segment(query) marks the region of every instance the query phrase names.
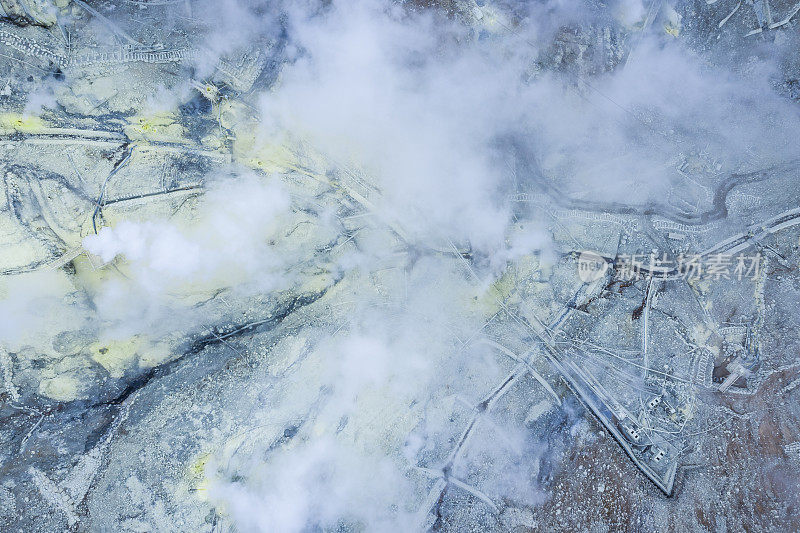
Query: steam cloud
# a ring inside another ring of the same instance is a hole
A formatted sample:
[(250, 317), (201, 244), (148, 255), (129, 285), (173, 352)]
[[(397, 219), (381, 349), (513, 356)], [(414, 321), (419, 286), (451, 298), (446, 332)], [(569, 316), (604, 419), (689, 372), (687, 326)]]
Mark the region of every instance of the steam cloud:
[[(378, 297), (366, 290), (342, 297), (360, 301), (341, 333), (308, 346), (308, 358), (320, 364), (318, 387), (330, 393), (312, 428), (302, 428), (303, 441), (266, 456), (268, 444), (208, 465), (209, 498), (227, 510), (242, 530), (292, 532), (353, 522), (370, 531), (404, 531), (415, 525), (422, 474), (414, 468), (421, 453), (432, 449), (449, 422), (433, 419), (410, 429), (404, 442), (394, 442), (379, 426), (403, 425), (402, 408), (448, 401), (472, 404), (481, 398), (447, 389), (447, 374), (480, 375), (488, 382), (501, 380), (504, 372), (485, 349), (464, 345), (483, 324), (472, 306), (475, 293), (450, 255), (453, 249), (471, 251), (477, 284), (485, 287), (497, 280), (509, 262), (534, 253), (549, 261), (555, 251), (546, 230), (535, 222), (543, 213), (520, 213), (508, 197), (544, 181), (574, 197), (634, 204), (662, 201), (667, 189), (687, 178), (674, 170), (681, 153), (713, 153), (714, 169), (699, 177), (707, 187), (732, 172), (744, 172), (800, 153), (798, 111), (771, 88), (772, 58), (735, 70), (709, 66), (679, 42), (645, 34), (628, 65), (590, 76), (568, 65), (550, 70), (540, 65), (560, 27), (592, 17), (564, 1), (514, 7), (522, 24), (497, 23), (480, 32), (431, 11), (374, 0), (288, 3), (280, 8), (246, 0), (206, 1), (195, 12), (220, 15), (205, 43), (207, 54), (194, 65), (198, 80), (211, 73), (218, 57), (281, 30), (289, 34), (277, 85), (259, 96), (257, 138), (300, 140), (339, 164), (361, 168), (378, 190), (372, 215), (389, 227), (402, 229), (420, 257), (405, 268), (388, 307), (375, 307)], [(105, 262), (123, 259), (125, 277), (103, 282), (95, 301), (97, 315), (116, 336), (189, 328), (197, 317), (192, 304), (173, 296), (190, 285), (200, 292), (221, 285), (249, 294), (288, 290), (297, 280), (288, 267), (313, 258), (314, 250), (284, 250), (280, 245), (296, 203), (278, 183), (234, 168), (229, 175), (216, 176), (190, 224), (179, 220), (126, 221), (83, 239), (85, 249)], [(489, 496), (535, 505), (545, 498), (536, 484), (537, 468), (552, 450), (500, 420), (494, 420), (497, 438), (480, 437), (455, 475), (469, 477), (468, 465), (492, 465), (500, 482)], [(378, 232), (372, 240), (366, 230), (358, 239), (359, 249), (338, 260), (338, 272), (378, 273), (397, 250)], [(380, 422), (363, 422), (364, 434), (339, 436), (336, 429), (342, 420), (365, 418), (383, 401)], [(642, 2), (625, 0), (617, 4), (620, 23), (633, 24), (647, 14)], [(149, 99), (153, 108), (186, 98), (186, 85), (163, 87)], [(17, 315), (20, 296), (13, 292), (1, 303), (4, 314)], [(339, 232), (338, 221), (327, 213), (318, 232)], [(37, 108), (49, 98), (45, 93), (30, 101)], [(246, 482), (230, 481), (246, 471)]]

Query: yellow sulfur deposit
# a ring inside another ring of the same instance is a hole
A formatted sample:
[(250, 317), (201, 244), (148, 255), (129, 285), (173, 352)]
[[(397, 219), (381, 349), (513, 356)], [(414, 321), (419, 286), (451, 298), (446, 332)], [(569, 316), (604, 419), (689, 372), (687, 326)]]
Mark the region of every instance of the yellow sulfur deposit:
[(184, 128), (180, 124), (176, 123), (174, 114), (169, 112), (164, 112), (148, 115), (139, 115), (131, 118), (128, 126), (125, 127), (124, 132), (131, 140), (160, 141), (179, 141), (183, 140), (184, 134)]
[(40, 133), (46, 128), (46, 124), (40, 117), (33, 115), (14, 113), (2, 113), (0, 116), (0, 133), (8, 133), (12, 131), (16, 131), (22, 133)]
[(125, 371), (131, 367), (143, 345), (142, 338), (135, 336), (125, 340), (119, 340), (99, 341), (91, 345), (89, 349), (92, 359), (105, 368), (112, 377), (116, 378), (120, 378), (124, 375)]

